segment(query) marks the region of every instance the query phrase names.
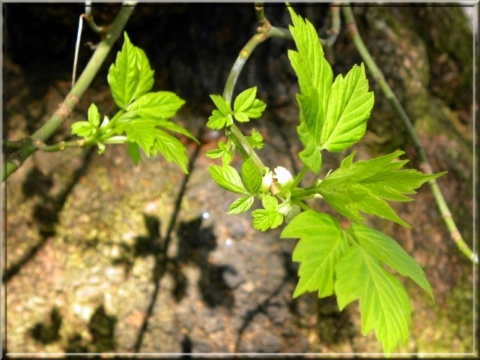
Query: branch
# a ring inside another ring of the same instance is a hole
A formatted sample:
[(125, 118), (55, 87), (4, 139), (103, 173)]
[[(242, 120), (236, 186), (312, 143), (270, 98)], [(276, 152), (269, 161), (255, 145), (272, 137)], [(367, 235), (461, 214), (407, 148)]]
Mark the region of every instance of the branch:
[[(371, 56), (359, 34), (351, 8), (347, 2), (343, 8), (343, 14), (347, 24), (347, 28), (358, 51), (370, 71), (394, 110), (403, 123), (418, 153), (421, 163), (420, 167), (425, 173), (430, 174), (434, 173), (425, 152), (416, 133), (411, 121), (400, 103), (385, 79), (382, 73)], [(474, 254), (465, 242), (454, 221), (450, 210), (436, 181), (432, 179), (429, 184), (442, 217), (450, 233), (452, 239), (463, 254), (467, 256), (474, 264), (478, 266), (478, 256)]]
[(30, 137), (30, 140), (25, 142), (17, 151), (13, 152), (7, 156), (6, 161), (2, 168), (2, 181), (4, 181), (22, 165), (24, 161), (38, 149), (34, 142), (38, 140), (42, 143), (48, 140), (71, 114), (73, 110), (86, 90), (90, 85), (116, 40), (118, 39), (136, 5), (137, 1), (124, 1), (122, 8), (113, 22), (103, 34), (102, 40), (93, 55), (82, 74), (75, 85), (65, 99), (47, 122)]

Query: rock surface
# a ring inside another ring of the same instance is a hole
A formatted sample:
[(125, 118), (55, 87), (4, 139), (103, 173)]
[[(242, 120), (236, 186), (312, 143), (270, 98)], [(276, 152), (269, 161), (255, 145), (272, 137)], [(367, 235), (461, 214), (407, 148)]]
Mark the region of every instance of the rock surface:
[[(280, 229), (263, 233), (253, 230), (249, 214), (237, 216), (224, 214), (236, 197), (220, 188), (209, 178), (207, 166), (215, 163), (204, 155), (217, 144), (213, 139), (199, 147), (186, 141), (192, 166), (188, 177), (162, 158), (145, 159), (135, 168), (123, 148), (112, 146), (101, 157), (94, 151), (78, 150), (35, 154), (3, 185), (5, 230), (2, 290), (6, 291), (6, 345), (8, 353), (203, 353), (373, 353), (382, 351), (371, 332), (363, 337), (357, 304), (339, 313), (335, 298), (318, 299), (314, 293), (291, 299), (297, 279), (297, 265), (291, 261), (293, 240), (279, 240)], [(468, 49), (453, 53), (449, 40), (434, 36), (472, 37), (460, 24), (451, 29), (445, 8), (357, 7), (355, 13), (364, 39), (413, 119), (435, 171), (450, 171), (439, 182), (466, 242), (473, 244), (472, 106), (471, 73), (460, 71), (472, 67)], [(156, 70), (156, 89), (172, 89), (189, 102), (174, 119), (198, 135), (212, 109), (207, 94), (221, 93), (229, 67), (256, 26), (252, 6), (181, 5), (140, 5), (126, 28), (133, 42), (145, 50)], [(453, 245), (426, 184), (411, 203), (397, 204), (394, 209), (414, 228), (406, 229), (371, 218), (370, 223), (395, 238), (422, 265), (434, 290), (436, 305), (410, 282), (404, 282), (412, 299), (413, 315), (411, 332), (405, 353), (471, 353), (473, 334), (473, 267)], [(46, 120), (69, 90), (71, 55), (76, 19), (83, 10), (81, 6), (48, 6), (7, 4), (5, 15), (7, 50), (4, 60), (4, 135), (13, 140), (25, 137)], [(299, 168), (296, 153), (302, 148), (296, 137), (295, 79), (285, 54), (291, 43), (273, 39), (258, 48), (244, 70), (237, 89), (258, 85), (260, 96), (269, 104), (267, 114), (253, 125), (264, 135), (267, 145), (260, 153), (268, 167)], [(419, 166), (415, 151), (373, 79), (376, 103), (365, 139), (354, 146), (359, 160), (400, 148), (406, 150), (412, 166)], [(115, 112), (105, 78), (106, 65), (73, 114), (71, 121), (83, 118), (91, 102), (95, 102), (103, 113)], [(360, 60), (344, 31), (329, 54), (336, 73), (344, 72)], [(320, 30), (328, 29), (327, 5), (301, 9)], [(283, 7), (272, 6), (267, 14), (272, 22), (285, 27), (289, 20)], [(119, 6), (107, 5), (94, 7), (97, 21), (108, 23)], [(325, 155), (324, 170), (335, 168), (347, 153)], [(421, 19), (446, 19), (427, 34)], [(55, 135), (52, 143), (69, 135), (69, 122)], [(20, 18), (38, 26), (38, 33), (27, 31)], [(88, 61), (88, 50), (82, 48), (80, 62)], [(34, 47), (41, 41), (48, 49)]]

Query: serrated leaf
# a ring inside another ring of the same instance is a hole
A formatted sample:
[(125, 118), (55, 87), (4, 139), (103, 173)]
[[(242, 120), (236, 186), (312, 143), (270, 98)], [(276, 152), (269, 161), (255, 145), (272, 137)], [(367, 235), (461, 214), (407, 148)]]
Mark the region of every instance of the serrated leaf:
[(318, 297), (321, 298), (329, 296), (333, 294), (334, 286), (334, 274), (336, 265), (348, 248), (349, 244), (343, 231), (336, 220), (327, 214), (310, 211), (306, 211), (296, 216), (285, 228), (279, 237), (284, 238), (299, 238), (300, 240), (297, 244), (292, 255), (292, 260), (300, 263), (298, 274), (300, 278), (293, 295), (293, 299), (305, 292), (318, 291)]
[(94, 103), (92, 103), (89, 108), (88, 111), (88, 121), (92, 126), (92, 127), (96, 128), (99, 126), (100, 122), (100, 114), (98, 110), (98, 109)]
[(368, 251), (379, 261), (389, 266), (400, 274), (410, 278), (429, 294), (433, 300), (433, 295), (431, 287), (420, 265), (409, 255), (405, 251), (397, 242), (387, 235), (381, 232), (362, 224), (357, 224), (353, 223), (347, 231), (350, 235), (354, 237), (359, 245)]
[(242, 164), (241, 171), (241, 177), (246, 189), (252, 194), (256, 194), (260, 188), (262, 181), (262, 176), (259, 170), (251, 158), (249, 158)]
[(181, 170), (186, 174), (188, 174), (187, 163), (188, 165), (188, 156), (187, 151), (183, 144), (176, 138), (169, 134), (159, 129), (155, 128), (155, 134), (154, 143), (151, 150), (152, 155), (156, 155), (159, 151), (165, 159), (170, 162), (174, 161), (173, 162), (180, 167)]
[(138, 165), (138, 164), (140, 160), (140, 153), (138, 144), (137, 144), (133, 142), (127, 142), (127, 153), (128, 155), (132, 160), (135, 166)]
[(237, 121), (244, 122), (248, 122), (252, 118), (254, 119), (260, 117), (267, 105), (262, 101), (255, 98), (257, 89), (256, 87), (252, 87), (241, 92), (236, 98), (234, 102), (234, 116)]
[(97, 130), (97, 128), (93, 126), (90, 122), (86, 121), (76, 121), (78, 122), (74, 122), (71, 126), (71, 133), (77, 135), (81, 137), (86, 138), (94, 134)]
[(169, 120), (164, 120), (158, 122), (157, 126), (170, 131), (173, 132), (183, 135), (192, 140), (198, 144), (199, 144), (199, 141), (186, 129), (181, 126), (178, 125)]
[(139, 81), (139, 68), (137, 65), (137, 52), (131, 42), (126, 32), (124, 32), (124, 42), (121, 50), (117, 55), (115, 63), (110, 66), (107, 79), (111, 90), (114, 101), (121, 109), (125, 108), (132, 100), (137, 88)]
[(300, 152), (299, 155), (300, 160), (316, 175), (320, 170), (322, 162), (322, 158), (321, 154), (318, 150), (318, 146), (312, 141), (310, 141), (305, 148), (305, 149)]
[(238, 173), (234, 167), (228, 165), (226, 166), (209, 165), (209, 172), (213, 180), (221, 187), (229, 191), (236, 193), (242, 194), (249, 195), (248, 191), (246, 190)]
[(378, 341), (382, 343), (384, 351), (388, 353), (399, 344), (406, 344), (411, 318), (411, 308), (408, 296), (403, 286), (398, 279), (387, 271), (373, 255), (363, 248), (356, 246), (348, 249), (336, 266), (336, 281), (334, 286), (340, 311), (351, 302), (358, 299), (360, 305), (362, 328), (362, 334), (366, 335), (370, 330), (374, 330)]
[(225, 100), (222, 96), (218, 95), (210, 95), (210, 97), (219, 111), (221, 113), (224, 115), (228, 115), (231, 111), (229, 103), (225, 101)]
[[(325, 58), (322, 46), (319, 41), (318, 35), (314, 27), (309, 20), (305, 20), (295, 13), (289, 5), (288, 9), (292, 19), (293, 26), (289, 26), (290, 31), (294, 39), (298, 51), (289, 50), (288, 55), (291, 63), (297, 75), (299, 81), (300, 93), (312, 97), (316, 97), (315, 101), (319, 104), (317, 118), (322, 119), (324, 109), (326, 109), (333, 77), (333, 73), (330, 65)], [(322, 124), (316, 124), (311, 118), (306, 120), (312, 134), (318, 134)]]
[(255, 149), (259, 149), (263, 148), (264, 144), (263, 143), (263, 137), (261, 134), (261, 133), (254, 129), (253, 128), (250, 136), (246, 136), (246, 138), (250, 145)]
[(138, 68), (138, 78), (137, 85), (132, 97), (133, 99), (137, 99), (143, 95), (147, 93), (152, 89), (154, 82), (154, 71), (151, 69), (148, 58), (145, 53), (141, 48), (134, 47), (135, 51), (137, 68)]
[(304, 20), (289, 7), (293, 24), (290, 29), (298, 51), (289, 50), (289, 58), (298, 78), (300, 92), (296, 97), (300, 112), (300, 125), (297, 130), (301, 141), (307, 149), (303, 152), (301, 159), (313, 172), (317, 173), (320, 158), (314, 153), (325, 149), (329, 151), (338, 151), (346, 149), (362, 138), (365, 132), (367, 121), (374, 102), (373, 93), (368, 91), (368, 82), (365, 76), (364, 66), (354, 66), (347, 74), (345, 78), (339, 74), (332, 85), (333, 74), (332, 70), (326, 59), (315, 28), (308, 20)]
[(142, 96), (130, 105), (128, 106), (127, 110), (135, 114), (140, 117), (152, 119), (168, 119), (175, 115), (179, 109), (185, 102), (185, 101), (172, 92), (166, 91), (158, 91), (160, 92), (149, 93)]
[(255, 229), (262, 231), (275, 228), (283, 223), (283, 215), (277, 210), (278, 204), (278, 200), (274, 196), (268, 195), (264, 195), (262, 198), (262, 205), (265, 209), (257, 209), (252, 212), (253, 225)]
[(328, 102), (328, 106), (323, 125), (320, 138), (321, 149), (325, 149), (332, 152), (337, 152), (345, 149), (351, 146), (363, 137), (366, 129), (366, 123), (370, 115), (374, 102), (374, 97), (373, 92), (368, 92), (368, 80), (366, 79), (364, 65), (359, 66), (355, 65), (348, 73), (344, 79), (340, 74), (336, 79), (332, 86)]
[(238, 199), (233, 203), (229, 206), (229, 208), (227, 212), (227, 214), (238, 214), (246, 211), (250, 209), (253, 204), (254, 200), (254, 196), (245, 196)]
[(212, 115), (210, 116), (206, 125), (209, 128), (215, 130), (220, 130), (227, 126), (230, 126), (233, 122), (231, 116), (232, 115), (225, 115), (221, 112), (218, 110), (213, 110)]
[(392, 161), (405, 152), (397, 151), (391, 154), (364, 161), (353, 162), (354, 152), (343, 161), (338, 169), (330, 173), (318, 186), (318, 191), (328, 203), (340, 213), (350, 219), (358, 222), (362, 221), (359, 211), (393, 221), (405, 227), (411, 227), (400, 218), (389, 205), (386, 201), (409, 201), (413, 200), (403, 194), (414, 194), (416, 188), (428, 181), (444, 174), (442, 173), (427, 175), (413, 169), (399, 170), (408, 161)]
[(234, 112), (244, 112), (250, 108), (252, 106), (256, 96), (257, 87), (253, 87), (243, 91), (238, 95), (237, 96), (234, 102)]
[(149, 157), (156, 138), (160, 134), (160, 130), (156, 128), (157, 122), (155, 120), (138, 117), (134, 117), (130, 114), (126, 113), (116, 121), (115, 131), (120, 134), (124, 132), (129, 142), (137, 143), (143, 150), (148, 157)]
[(266, 108), (266, 104), (262, 101), (259, 99), (255, 99), (251, 107), (245, 111), (245, 114), (251, 119), (256, 119), (260, 117), (263, 113)]

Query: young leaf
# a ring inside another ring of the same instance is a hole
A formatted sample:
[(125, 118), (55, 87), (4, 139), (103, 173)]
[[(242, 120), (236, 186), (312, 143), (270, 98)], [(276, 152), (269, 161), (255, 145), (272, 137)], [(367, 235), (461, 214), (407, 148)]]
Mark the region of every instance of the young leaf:
[(298, 51), (289, 50), (289, 58), (298, 78), (300, 93), (296, 97), (300, 112), (300, 125), (297, 129), (300, 138), (306, 149), (299, 154), (301, 161), (315, 173), (319, 173), (321, 162), (321, 156), (315, 154), (324, 149), (331, 151), (340, 151), (346, 149), (363, 137), (366, 127), (366, 123), (373, 105), (373, 93), (368, 91), (368, 84), (363, 66), (354, 66), (344, 79), (340, 74), (332, 85), (333, 72), (324, 55), (323, 50), (314, 27), (308, 20), (304, 20), (289, 7), (293, 24), (290, 29)]
[[(289, 26), (298, 51), (288, 50), (288, 56), (298, 78), (301, 95), (306, 97), (305, 101), (299, 101), (301, 105), (306, 105), (304, 111), (311, 109), (310, 114), (312, 114), (304, 119), (311, 134), (316, 138), (319, 136), (322, 125), (325, 110), (327, 106), (333, 77), (333, 73), (330, 65), (325, 58), (322, 46), (319, 41), (317, 32), (309, 20), (303, 20), (289, 5), (288, 9), (292, 18), (293, 26)], [(313, 108), (317, 103), (318, 107)]]
[(217, 110), (213, 110), (212, 115), (210, 116), (206, 125), (209, 128), (215, 130), (220, 130), (226, 127), (231, 125), (233, 122), (231, 115), (226, 115), (221, 112), (222, 111)]
[(188, 175), (187, 163), (188, 165), (188, 159), (187, 152), (185, 147), (178, 139), (163, 131), (159, 129), (155, 128), (155, 134), (154, 143), (151, 150), (152, 154), (154, 157), (158, 151), (164, 156), (166, 160), (170, 162), (172, 161), (179, 166), (184, 173)]
[(256, 194), (260, 188), (262, 183), (262, 176), (259, 170), (251, 158), (248, 158), (243, 164), (241, 168), (241, 177), (244, 184), (247, 190), (252, 194)]
[(250, 118), (257, 118), (261, 116), (266, 107), (266, 104), (260, 100), (255, 98), (257, 89), (256, 87), (252, 87), (240, 93), (236, 98), (234, 102), (234, 116), (238, 121), (243, 122), (248, 122)]
[(318, 186), (318, 191), (328, 203), (340, 213), (350, 219), (358, 222), (362, 221), (359, 211), (393, 221), (405, 227), (411, 227), (398, 216), (386, 201), (409, 201), (413, 200), (403, 194), (415, 194), (414, 190), (426, 182), (445, 174), (442, 173), (427, 175), (413, 169), (399, 170), (408, 160), (398, 161), (392, 161), (405, 152), (397, 151), (392, 154), (378, 157), (370, 160), (353, 163), (354, 153), (345, 158), (338, 169), (330, 173)]
[(71, 133), (77, 135), (81, 137), (86, 138), (94, 134), (97, 130), (97, 128), (93, 126), (90, 122), (86, 121), (76, 121), (78, 122), (74, 122), (71, 126)]
[(268, 195), (264, 195), (262, 199), (262, 204), (265, 209), (257, 209), (252, 212), (253, 225), (255, 229), (265, 231), (271, 228), (275, 228), (282, 224), (283, 220), (283, 216), (277, 209), (278, 205), (278, 201), (274, 196)]
[(229, 104), (222, 96), (218, 95), (210, 95), (210, 97), (219, 111), (224, 115), (228, 115), (231, 111), (230, 105)]
[(137, 144), (133, 142), (127, 142), (127, 153), (132, 160), (134, 164), (134, 165), (138, 165), (138, 164), (140, 160), (140, 153), (138, 144)]
[(335, 272), (336, 276), (336, 281), (334, 286), (339, 309), (342, 310), (351, 302), (358, 299), (360, 305), (362, 328), (362, 334), (366, 335), (370, 330), (374, 329), (377, 339), (381, 342), (386, 353), (390, 352), (398, 343), (405, 344), (408, 334), (411, 318), (411, 308), (408, 296), (403, 286), (398, 279), (387, 271), (372, 254), (358, 246), (349, 248), (337, 264)]
[(370, 116), (370, 112), (374, 103), (374, 97), (373, 92), (368, 92), (368, 80), (366, 79), (364, 65), (359, 66), (355, 65), (348, 73), (344, 80), (341, 74), (338, 76), (332, 86), (325, 118), (321, 132), (320, 139), (321, 149), (325, 149), (332, 152), (341, 151), (351, 146), (363, 137), (366, 129), (366, 122)]
[(185, 101), (172, 92), (166, 91), (158, 91), (160, 92), (149, 93), (141, 96), (137, 100), (127, 107), (127, 111), (135, 114), (140, 117), (154, 119), (168, 119), (175, 115), (179, 109), (185, 102)]
[(262, 149), (264, 145), (263, 141), (263, 137), (261, 134), (261, 133), (254, 129), (253, 128), (250, 136), (246, 136), (246, 138), (250, 145), (255, 149)]
[(117, 55), (115, 63), (110, 66), (107, 79), (110, 86), (113, 98), (115, 102), (120, 108), (124, 109), (134, 100), (149, 92), (153, 86), (154, 80), (154, 72), (150, 67), (149, 61), (144, 51), (132, 44), (126, 32), (124, 32), (124, 43), (121, 50)]
[(138, 70), (138, 78), (137, 85), (132, 97), (133, 99), (137, 99), (141, 96), (147, 93), (152, 89), (154, 82), (154, 71), (151, 69), (148, 58), (145, 53), (142, 49), (135, 46), (136, 63)]
[(349, 244), (343, 231), (335, 219), (326, 214), (312, 211), (306, 211), (296, 216), (285, 228), (279, 237), (284, 238), (299, 238), (300, 240), (297, 244), (292, 255), (292, 260), (301, 263), (298, 272), (300, 278), (292, 298), (294, 298), (308, 291), (318, 291), (318, 297), (321, 298), (329, 296), (333, 294), (334, 286), (334, 274), (336, 265), (349, 247)]
[(235, 168), (231, 166), (224, 166), (211, 165), (209, 168), (209, 172), (213, 180), (221, 187), (229, 191), (236, 193), (242, 194), (249, 195), (249, 193), (245, 188), (239, 175)]
[(402, 247), (394, 240), (385, 234), (381, 232), (364, 225), (353, 223), (347, 231), (357, 242), (360, 246), (369, 252), (379, 261), (389, 266), (394, 269), (403, 276), (408, 276), (424, 290), (433, 297), (432, 289), (422, 269), (414, 259), (404, 251)]
[(93, 126), (91, 127), (97, 128), (100, 124), (100, 114), (98, 110), (98, 109), (94, 103), (92, 103), (89, 108), (88, 111), (88, 122)]
[(253, 204), (254, 200), (254, 196), (245, 196), (238, 199), (233, 203), (230, 206), (227, 212), (227, 214), (238, 214), (246, 211), (250, 209), (250, 208)]

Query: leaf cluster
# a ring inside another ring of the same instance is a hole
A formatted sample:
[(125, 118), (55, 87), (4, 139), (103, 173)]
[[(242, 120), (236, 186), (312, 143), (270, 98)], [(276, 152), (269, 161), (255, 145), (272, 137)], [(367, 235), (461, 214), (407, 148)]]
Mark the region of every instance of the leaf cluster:
[[(299, 238), (291, 259), (299, 264), (299, 282), (292, 297), (315, 290), (320, 298), (336, 294), (339, 308), (344, 309), (351, 301), (359, 300), (362, 317), (362, 333), (374, 330), (386, 353), (400, 344), (405, 344), (411, 319), (411, 309), (408, 295), (394, 272), (411, 279), (433, 297), (431, 288), (421, 267), (390, 237), (364, 224), (364, 214), (377, 216), (405, 227), (410, 227), (393, 209), (389, 203), (411, 201), (416, 189), (445, 173), (426, 175), (414, 169), (404, 169), (408, 160), (398, 160), (405, 152), (400, 151), (368, 160), (354, 162), (355, 151), (344, 158), (338, 169), (332, 170), (322, 179), (318, 178), (309, 186), (303, 189), (299, 185), (306, 172), (319, 173), (322, 165), (322, 151), (339, 152), (347, 149), (359, 141), (365, 134), (367, 121), (374, 104), (374, 96), (369, 88), (363, 64), (355, 65), (345, 76), (339, 75), (334, 79), (331, 67), (327, 61), (313, 25), (288, 7), (292, 21), (290, 29), (297, 50), (288, 50), (288, 57), (297, 76), (300, 91), (296, 96), (299, 112), (298, 136), (304, 148), (297, 154), (305, 167), (295, 176), (279, 165), (273, 171), (266, 167), (258, 167), (249, 155), (263, 144), (263, 139), (253, 132), (248, 141), (249, 150), (242, 153), (244, 161), (240, 173), (229, 164), (239, 146), (239, 139), (229, 131), (234, 121), (244, 122), (260, 117), (266, 105), (255, 97), (256, 88), (247, 89), (235, 98), (233, 109), (228, 101), (219, 95), (210, 95), (216, 107), (206, 125), (214, 130), (225, 129), (228, 141), (218, 143), (218, 149), (207, 152), (207, 157), (222, 159), (222, 165), (210, 165), (210, 175), (219, 186), (240, 196), (228, 209), (228, 214), (237, 214), (250, 210), (257, 198), (261, 206), (251, 212), (253, 226), (260, 231), (276, 228), (286, 222), (281, 238)], [(349, 225), (343, 229), (332, 215), (311, 210), (306, 201), (310, 199), (322, 199), (348, 221)]]
[(127, 34), (124, 32), (124, 42), (121, 50), (117, 55), (115, 63), (110, 66), (107, 78), (114, 102), (120, 109), (111, 120), (106, 115), (100, 125), (100, 115), (96, 106), (92, 103), (88, 112), (88, 121), (80, 121), (72, 124), (72, 133), (84, 138), (86, 145), (97, 145), (101, 154), (104, 150), (106, 144), (117, 143), (127, 143), (127, 152), (135, 164), (139, 164), (141, 148), (147, 157), (154, 156), (160, 153), (169, 161), (174, 161), (186, 174), (188, 160), (186, 148), (172, 133), (181, 134), (192, 140), (197, 142), (194, 136), (186, 129), (176, 124), (170, 120), (183, 105), (185, 101), (172, 92), (166, 91), (151, 92), (154, 81), (154, 72), (151, 68), (145, 52), (132, 44)]

